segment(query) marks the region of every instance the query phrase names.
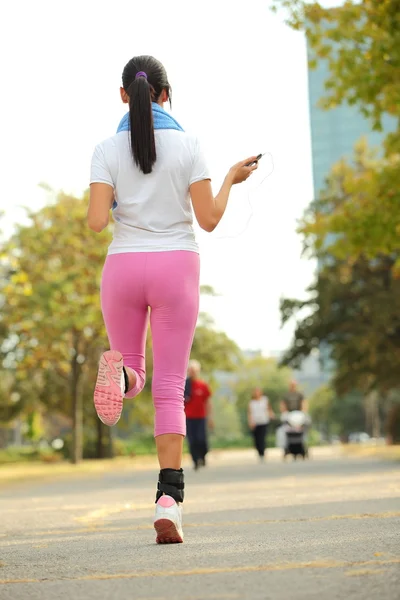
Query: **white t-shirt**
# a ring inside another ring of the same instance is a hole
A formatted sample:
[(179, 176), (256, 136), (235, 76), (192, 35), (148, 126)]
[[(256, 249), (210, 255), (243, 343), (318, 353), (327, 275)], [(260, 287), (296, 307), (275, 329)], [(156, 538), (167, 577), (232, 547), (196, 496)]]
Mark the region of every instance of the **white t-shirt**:
[(193, 215), (188, 186), (196, 182), (211, 178), (197, 139), (187, 133), (175, 130), (155, 130), (157, 159), (151, 174), (144, 175), (135, 164), (131, 152), (129, 132), (120, 132), (96, 146), (91, 163), (91, 183), (106, 183), (113, 187), (117, 206), (113, 211), (115, 223), (113, 239), (108, 254), (131, 252), (148, 252), (182, 250), (198, 252), (193, 226)]
[(252, 399), (250, 402), (250, 411), (252, 422), (256, 425), (263, 425), (268, 424), (270, 420), (269, 415), (268, 408), (269, 402), (267, 396), (262, 396), (259, 400)]

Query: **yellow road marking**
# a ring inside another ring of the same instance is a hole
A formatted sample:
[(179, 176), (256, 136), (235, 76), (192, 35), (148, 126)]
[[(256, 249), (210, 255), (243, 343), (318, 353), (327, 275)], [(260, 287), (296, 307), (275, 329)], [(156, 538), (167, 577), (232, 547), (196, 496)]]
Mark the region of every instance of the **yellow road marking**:
[[(211, 522), (195, 523), (186, 523), (184, 528), (207, 528), (212, 527), (217, 528), (234, 527), (248, 525), (261, 525), (295, 523), (303, 523), (328, 521), (343, 520), (387, 519), (400, 517), (400, 511), (388, 511), (390, 512), (338, 515), (333, 515), (307, 518), (287, 519), (275, 519), (236, 521)], [(55, 530), (34, 532), (29, 534), (29, 538), (59, 536), (67, 536), (94, 533), (108, 533), (123, 532), (145, 530), (151, 530), (154, 526), (147, 524), (138, 525), (116, 526), (111, 525), (99, 527), (93, 521), (90, 526), (74, 529)], [(24, 540), (16, 540), (16, 543), (24, 543)]]
[[(181, 600), (234, 600), (239, 598), (239, 595), (235, 594), (218, 594), (206, 595), (202, 594), (201, 596), (181, 596)], [(170, 600), (166, 596), (160, 597), (149, 596), (145, 597), (135, 598), (135, 600)]]
[[(337, 569), (400, 564), (400, 558), (395, 558), (391, 559), (378, 561), (374, 560), (353, 562), (349, 561), (315, 561), (307, 562), (258, 565), (252, 565), (237, 567), (217, 567), (201, 568), (189, 570), (173, 571), (150, 571), (138, 573), (126, 573), (104, 574), (89, 575), (77, 577), (63, 577), (62, 581), (91, 581), (129, 579), (138, 579), (160, 577), (184, 577), (198, 575), (211, 575), (229, 573), (273, 572), (282, 571), (313, 569)], [(49, 581), (57, 581), (57, 578), (49, 578), (45, 580), (30, 578), (32, 579), (6, 579), (0, 580), (0, 584), (5, 585), (10, 584), (33, 583), (45, 583)]]
[(383, 573), (387, 573), (387, 569), (358, 569), (360, 570), (349, 571), (344, 574), (347, 576), (352, 577), (374, 575)]

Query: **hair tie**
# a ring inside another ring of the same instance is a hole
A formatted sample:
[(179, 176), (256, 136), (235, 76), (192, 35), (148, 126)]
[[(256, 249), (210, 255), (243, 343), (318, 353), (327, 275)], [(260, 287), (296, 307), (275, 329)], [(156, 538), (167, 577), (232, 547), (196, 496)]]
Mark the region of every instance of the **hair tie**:
[(147, 74), (144, 72), (142, 71), (140, 71), (136, 74), (135, 79), (141, 78), (139, 77), (144, 77), (147, 81), (148, 77)]

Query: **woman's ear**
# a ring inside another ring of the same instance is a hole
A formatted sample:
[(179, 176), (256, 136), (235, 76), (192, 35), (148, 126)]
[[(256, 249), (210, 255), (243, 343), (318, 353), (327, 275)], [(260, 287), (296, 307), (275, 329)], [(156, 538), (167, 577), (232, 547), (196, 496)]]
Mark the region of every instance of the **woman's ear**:
[(160, 98), (162, 103), (164, 103), (168, 102), (169, 98), (169, 95), (166, 89), (163, 89), (161, 94), (161, 98)]
[(121, 98), (123, 103), (128, 104), (129, 102), (129, 97), (127, 93), (123, 87), (120, 88), (120, 92)]

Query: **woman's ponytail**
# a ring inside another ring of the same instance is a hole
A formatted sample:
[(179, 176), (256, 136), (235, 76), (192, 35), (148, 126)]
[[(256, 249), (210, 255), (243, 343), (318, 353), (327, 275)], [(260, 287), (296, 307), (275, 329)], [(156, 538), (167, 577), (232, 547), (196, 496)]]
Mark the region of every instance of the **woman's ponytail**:
[(156, 160), (156, 151), (152, 105), (154, 90), (148, 81), (146, 73), (139, 72), (127, 91), (129, 96), (129, 107), (130, 129), (131, 146), (133, 158), (135, 163), (145, 175), (151, 173)]
[(151, 173), (156, 160), (156, 150), (152, 102), (158, 103), (163, 94), (169, 100), (171, 91), (166, 71), (162, 63), (153, 57), (148, 55), (134, 57), (125, 65), (122, 76), (123, 87), (129, 98), (129, 113), (132, 157), (135, 163), (145, 175)]

